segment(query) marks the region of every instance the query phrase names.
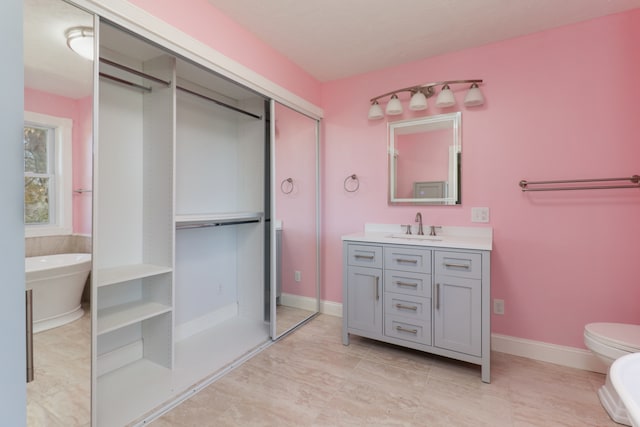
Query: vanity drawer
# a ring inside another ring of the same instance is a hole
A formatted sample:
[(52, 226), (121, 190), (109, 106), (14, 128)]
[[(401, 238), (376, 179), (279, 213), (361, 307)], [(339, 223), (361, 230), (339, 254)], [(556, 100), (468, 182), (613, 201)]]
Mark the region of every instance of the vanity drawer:
[(385, 270), (384, 277), (384, 285), (385, 291), (408, 295), (428, 298), (431, 297), (431, 275), (422, 273), (405, 272), (394, 270)]
[(432, 341), (431, 330), (431, 324), (430, 319), (425, 322), (419, 322), (404, 318), (389, 315), (385, 315), (385, 336), (426, 345), (431, 345)]
[(482, 274), (481, 267), (481, 254), (475, 253), (435, 251), (435, 268), (436, 274), (440, 274), (468, 278), (480, 279)]
[(417, 322), (421, 324), (428, 322), (431, 317), (431, 298), (412, 297), (405, 295), (386, 292), (384, 296), (384, 302), (385, 308), (384, 312), (385, 316), (390, 315), (394, 317), (400, 316), (406, 319), (405, 321)]
[(357, 266), (377, 268), (382, 268), (382, 247), (378, 246), (356, 245), (348, 244), (348, 265)]
[(416, 249), (400, 247), (384, 247), (384, 268), (389, 269), (422, 273), (431, 273), (431, 251), (423, 249)]

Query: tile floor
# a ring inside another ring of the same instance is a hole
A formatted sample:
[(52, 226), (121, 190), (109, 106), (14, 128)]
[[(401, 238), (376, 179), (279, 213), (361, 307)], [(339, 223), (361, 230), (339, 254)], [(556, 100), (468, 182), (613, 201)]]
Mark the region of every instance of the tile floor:
[(428, 426), (432, 427), (487, 426), (497, 427), (506, 426), (618, 426), (604, 413), (595, 391), (604, 381), (604, 375), (559, 366), (494, 352), (492, 362), (492, 384), (481, 383), (479, 366), (459, 362), (356, 337), (346, 347), (341, 344), (341, 318), (321, 315), (289, 335), (152, 423), (153, 427), (178, 426), (279, 426)]
[(32, 427), (65, 427), (88, 426), (90, 422), (91, 358), (91, 318), (86, 306), (83, 317), (69, 324), (34, 334), (34, 381), (27, 384), (27, 426)]

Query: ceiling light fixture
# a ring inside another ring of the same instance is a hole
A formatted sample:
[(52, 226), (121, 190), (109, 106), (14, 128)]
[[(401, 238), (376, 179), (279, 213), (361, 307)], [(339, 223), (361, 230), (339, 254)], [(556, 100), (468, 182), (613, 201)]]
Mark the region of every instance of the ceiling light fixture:
[(484, 98), (479, 86), (484, 80), (472, 79), (470, 80), (457, 80), (437, 82), (400, 89), (374, 97), (370, 100), (371, 104), (368, 116), (370, 120), (377, 120), (384, 117), (383, 111), (378, 101), (383, 98), (391, 96), (388, 102), (385, 110), (387, 115), (398, 115), (403, 113), (402, 104), (397, 93), (406, 92), (410, 92), (411, 96), (409, 104), (409, 109), (413, 111), (420, 111), (428, 108), (428, 104), (427, 99), (435, 95), (437, 87), (441, 87), (436, 100), (436, 106), (440, 108), (446, 108), (455, 105), (456, 101), (450, 85), (465, 84), (471, 84), (469, 90), (464, 99), (464, 105), (467, 107), (476, 107), (484, 104)]
[(67, 44), (69, 48), (82, 57), (89, 60), (94, 60), (94, 32), (92, 27), (73, 27), (66, 31), (65, 35), (67, 40)]

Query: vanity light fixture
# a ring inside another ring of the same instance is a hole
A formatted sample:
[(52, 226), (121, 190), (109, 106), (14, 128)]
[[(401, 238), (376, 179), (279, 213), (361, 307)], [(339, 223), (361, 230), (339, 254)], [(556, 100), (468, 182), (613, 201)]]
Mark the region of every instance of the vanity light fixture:
[(480, 106), (484, 103), (484, 99), (483, 95), (478, 86), (477, 83), (473, 83), (471, 86), (464, 99), (464, 105), (468, 107), (476, 106)]
[(445, 84), (442, 88), (436, 100), (436, 106), (440, 108), (444, 108), (449, 107), (455, 105), (455, 98), (448, 84)]
[(464, 105), (467, 107), (473, 107), (483, 105), (484, 99), (479, 87), (483, 80), (477, 79), (472, 79), (468, 80), (457, 80), (429, 83), (400, 89), (377, 96), (370, 100), (371, 104), (368, 116), (369, 120), (378, 120), (384, 117), (383, 109), (379, 104), (379, 100), (386, 97), (390, 97), (385, 110), (387, 115), (397, 115), (402, 114), (403, 110), (402, 104), (397, 93), (406, 92), (410, 92), (411, 96), (409, 104), (409, 109), (413, 111), (418, 111), (428, 109), (428, 104), (427, 99), (435, 95), (437, 87), (441, 87), (436, 100), (436, 107), (443, 108), (454, 106), (456, 102), (455, 97), (451, 89), (450, 85), (464, 84), (471, 84), (469, 90), (464, 99)]
[(371, 120), (375, 120), (380, 119), (384, 117), (384, 113), (378, 102), (379, 101), (374, 101), (371, 106), (369, 111), (368, 118)]
[(397, 94), (393, 94), (387, 105), (386, 110), (386, 114), (389, 115), (398, 115), (402, 113), (403, 112), (403, 108), (401, 103), (399, 99), (398, 98)]
[(82, 57), (89, 60), (94, 60), (94, 32), (92, 27), (73, 27), (66, 31), (65, 35), (67, 40), (67, 44), (69, 48)]

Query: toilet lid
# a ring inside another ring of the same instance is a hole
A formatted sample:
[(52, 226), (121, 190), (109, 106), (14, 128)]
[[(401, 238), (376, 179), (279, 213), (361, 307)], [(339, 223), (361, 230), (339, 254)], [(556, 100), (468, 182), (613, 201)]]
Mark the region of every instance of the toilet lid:
[(640, 352), (640, 325), (616, 323), (593, 323), (586, 325), (585, 329), (587, 333), (599, 341), (606, 345), (629, 352)]

